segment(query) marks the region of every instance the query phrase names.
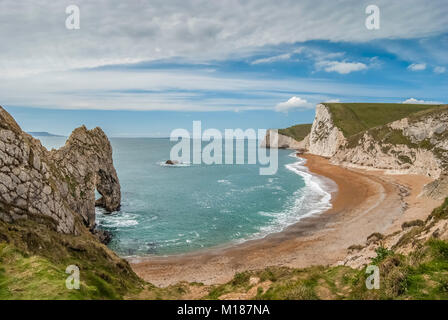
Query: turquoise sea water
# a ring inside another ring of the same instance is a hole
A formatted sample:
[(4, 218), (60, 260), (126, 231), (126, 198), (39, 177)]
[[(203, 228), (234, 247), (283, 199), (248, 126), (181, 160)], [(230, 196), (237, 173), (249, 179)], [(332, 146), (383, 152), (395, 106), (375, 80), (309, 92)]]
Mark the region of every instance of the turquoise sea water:
[[(259, 165), (195, 165), (185, 164), (173, 167), (164, 165), (169, 156), (173, 143), (166, 139), (136, 138), (112, 138), (111, 142), (114, 152), (114, 163), (120, 180), (122, 193), (122, 205), (120, 211), (108, 214), (97, 208), (97, 224), (113, 234), (113, 239), (109, 246), (122, 256), (145, 255), (163, 255), (183, 253), (224, 244), (262, 237), (273, 232), (278, 232), (308, 215), (317, 213), (329, 208), (330, 192), (334, 185), (331, 181), (311, 175), (303, 165), (304, 161), (296, 158), (291, 150), (278, 150), (279, 167), (277, 173), (271, 176), (259, 176)], [(40, 139), (47, 148), (60, 147), (65, 143), (65, 138), (57, 137), (41, 137)]]

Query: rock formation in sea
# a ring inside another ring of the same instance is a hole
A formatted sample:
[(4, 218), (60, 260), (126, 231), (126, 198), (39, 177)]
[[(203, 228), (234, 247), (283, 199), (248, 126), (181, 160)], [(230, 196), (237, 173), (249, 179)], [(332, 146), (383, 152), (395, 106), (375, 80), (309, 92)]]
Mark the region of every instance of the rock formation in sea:
[[(33, 299), (49, 297), (67, 299), (117, 299), (122, 298), (131, 291), (141, 290), (142, 282), (132, 270), (128, 262), (118, 256), (103, 244), (110, 240), (110, 236), (106, 231), (95, 229), (95, 189), (103, 196), (96, 203), (111, 211), (119, 208), (121, 199), (119, 182), (112, 160), (112, 149), (108, 139), (100, 127), (88, 131), (84, 126), (75, 130), (61, 149), (48, 151), (39, 141), (23, 131), (15, 121), (4, 109), (0, 107), (0, 260), (7, 273), (2, 273), (6, 280), (2, 284), (3, 293), (9, 298)], [(79, 268), (81, 277), (80, 290), (64, 290), (64, 280), (67, 276), (66, 268), (73, 265)], [(16, 267), (21, 263), (29, 264), (25, 275)], [(43, 292), (38, 291), (42, 283), (46, 283)], [(22, 283), (15, 284), (20, 277)]]
[(167, 165), (174, 165), (179, 164), (179, 162), (175, 160), (168, 160), (164, 163)]
[(62, 149), (49, 151), (44, 148), (39, 141), (23, 131), (15, 121), (4, 109), (0, 107), (0, 219), (8, 223), (20, 220), (33, 220), (43, 223), (61, 233), (77, 235), (81, 233), (81, 229), (86, 227), (92, 231), (95, 224), (95, 189), (103, 196), (96, 203), (109, 211), (117, 210), (120, 205), (121, 197), (119, 181), (112, 161), (112, 150), (109, 140), (99, 127), (88, 131), (85, 126), (75, 129)]

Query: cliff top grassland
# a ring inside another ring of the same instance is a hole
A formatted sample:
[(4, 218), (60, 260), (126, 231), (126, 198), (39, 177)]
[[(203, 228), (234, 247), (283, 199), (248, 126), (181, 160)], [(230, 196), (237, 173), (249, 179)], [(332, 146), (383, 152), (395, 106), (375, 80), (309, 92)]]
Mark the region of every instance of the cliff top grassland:
[(383, 103), (322, 103), (328, 107), (332, 115), (334, 124), (342, 131), (346, 138), (366, 130), (386, 124), (409, 116), (419, 112), (426, 112), (434, 110), (442, 106), (440, 105), (417, 104)]
[(312, 124), (298, 124), (300, 125), (295, 125), (284, 129), (280, 129), (279, 128), (278, 133), (292, 138), (298, 141), (302, 140), (309, 134), (311, 130)]

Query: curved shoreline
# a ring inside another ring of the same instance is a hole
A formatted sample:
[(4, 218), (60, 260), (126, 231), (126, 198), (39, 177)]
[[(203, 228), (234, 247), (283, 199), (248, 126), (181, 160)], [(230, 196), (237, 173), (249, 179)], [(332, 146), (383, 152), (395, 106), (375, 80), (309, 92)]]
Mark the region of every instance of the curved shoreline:
[[(182, 281), (194, 282), (202, 282), (206, 284), (222, 283), (231, 279), (235, 273), (247, 270), (260, 269), (270, 266), (307, 267), (313, 265), (322, 265), (335, 264), (346, 256), (346, 248), (353, 244), (363, 244), (367, 236), (374, 232), (385, 233), (397, 226), (408, 215), (403, 215), (405, 208), (405, 200), (400, 191), (400, 182), (409, 182), (407, 186), (411, 192), (406, 201), (414, 199), (424, 184), (430, 181), (428, 177), (414, 176), (387, 176), (381, 173), (347, 169), (330, 164), (327, 159), (311, 155), (302, 155), (307, 160), (306, 165), (312, 173), (331, 179), (338, 185), (338, 191), (332, 193), (332, 208), (320, 214), (307, 217), (277, 233), (270, 234), (261, 239), (251, 240), (229, 247), (215, 248), (197, 252), (165, 257), (135, 258), (129, 260), (134, 271), (145, 280), (159, 286), (165, 286)], [(431, 204), (418, 199), (429, 214)]]

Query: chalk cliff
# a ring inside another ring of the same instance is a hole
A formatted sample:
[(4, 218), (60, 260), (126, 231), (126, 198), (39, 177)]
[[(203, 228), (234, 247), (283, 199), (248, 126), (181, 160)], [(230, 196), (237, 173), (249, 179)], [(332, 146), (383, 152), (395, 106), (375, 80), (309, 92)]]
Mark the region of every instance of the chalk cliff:
[(311, 129), (311, 124), (299, 124), (284, 129), (272, 130), (268, 130), (264, 139), (260, 147), (272, 148), (297, 149), (303, 150), (308, 148), (309, 142), (309, 137)]
[(268, 148), (291, 149), (302, 149), (306, 148), (306, 141), (298, 141), (290, 137), (280, 134), (279, 134), (277, 130), (268, 130), (265, 137), (260, 146), (263, 147)]
[[(112, 160), (112, 149), (108, 139), (100, 127), (91, 130), (81, 127), (75, 130), (61, 149), (49, 151), (42, 146), (40, 141), (23, 132), (17, 123), (4, 109), (0, 107), (0, 253), (1, 275), (5, 280), (1, 285), (5, 296), (14, 299), (32, 299), (48, 297), (62, 299), (121, 299), (130, 292), (141, 290), (142, 282), (134, 273), (127, 261), (123, 260), (103, 244), (107, 238), (107, 233), (95, 229), (95, 188), (103, 197), (96, 203), (111, 211), (119, 208), (121, 199), (119, 182)], [(80, 290), (65, 290), (66, 268), (73, 265), (79, 268), (81, 277), (80, 282)], [(32, 267), (23, 269), (27, 272), (21, 272), (21, 264)], [(37, 290), (43, 283), (46, 290)]]
[(97, 202), (111, 212), (120, 206), (121, 197), (119, 181), (113, 164), (111, 147), (109, 141), (103, 131), (99, 127), (89, 131), (84, 127), (78, 128), (71, 134), (64, 147), (58, 150), (47, 151), (38, 140), (23, 132), (16, 122), (4, 109), (0, 107), (0, 220), (7, 222), (29, 219), (44, 223), (59, 232), (67, 234), (80, 234), (83, 227), (91, 229), (95, 226), (95, 188), (103, 197)]
[[(434, 178), (435, 182), (426, 186), (422, 193), (441, 200), (448, 195), (448, 106), (442, 105), (366, 104), (335, 104), (323, 103), (317, 105), (315, 117), (309, 134), (305, 136), (302, 131), (303, 140), (297, 140), (291, 137), (278, 133), (274, 130), (269, 130), (262, 143), (265, 147), (301, 149), (313, 154), (329, 158), (332, 163), (348, 167), (370, 169), (381, 169), (389, 173), (408, 174), (421, 174)], [(283, 129), (283, 132), (293, 132), (292, 128)], [(272, 135), (274, 143), (268, 143)]]
[(314, 122), (313, 122), (309, 139), (309, 146), (308, 151), (313, 154), (325, 157), (330, 157), (334, 155), (340, 147), (346, 143), (346, 139), (340, 129), (334, 124), (331, 113), (325, 105), (321, 104), (316, 106), (316, 113)]
[(422, 174), (439, 180), (432, 184), (427, 186), (423, 192), (428, 195), (442, 199), (448, 195), (448, 190), (446, 180), (446, 174), (448, 167), (448, 106), (440, 106), (419, 112), (412, 113), (401, 119), (363, 130), (355, 134), (347, 136), (335, 122), (330, 108), (324, 104), (319, 104), (316, 108), (316, 114), (309, 137), (309, 143), (308, 152), (329, 158), (332, 163), (349, 167), (371, 169), (382, 169), (389, 173)]
[(448, 167), (448, 124), (448, 109), (444, 108), (430, 112), (410, 116), (383, 126), (370, 129), (356, 136), (349, 138), (349, 142), (340, 146), (333, 156), (332, 162), (348, 166), (384, 169), (392, 173), (423, 174), (437, 179)]

